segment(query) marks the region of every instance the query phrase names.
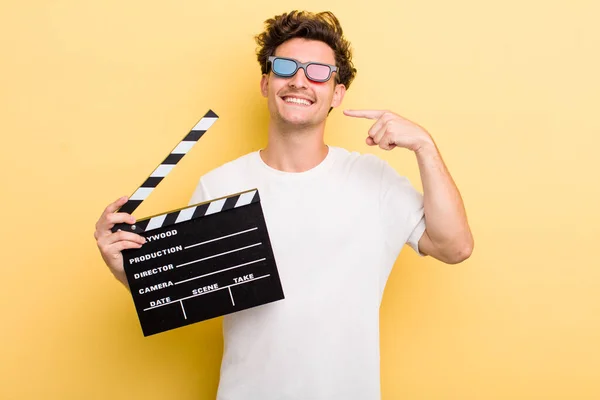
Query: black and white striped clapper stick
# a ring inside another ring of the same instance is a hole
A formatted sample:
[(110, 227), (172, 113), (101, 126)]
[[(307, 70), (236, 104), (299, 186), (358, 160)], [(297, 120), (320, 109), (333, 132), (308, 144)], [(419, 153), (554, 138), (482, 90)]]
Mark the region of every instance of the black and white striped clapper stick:
[(150, 194), (158, 185), (172, 170), (177, 164), (192, 148), (212, 125), (217, 121), (218, 116), (210, 109), (190, 131), (177, 145), (164, 160), (152, 173), (140, 187), (133, 193), (125, 204), (121, 207), (119, 211), (131, 214)]
[[(249, 188), (245, 191), (146, 218), (137, 218), (135, 225), (119, 224), (112, 229), (131, 231), (145, 237), (147, 241), (140, 249), (129, 249), (122, 252), (125, 272), (144, 336), (151, 335), (212, 318), (281, 300), (284, 296), (257, 188)], [(219, 117), (210, 110), (173, 150), (119, 211), (131, 213), (139, 206)]]

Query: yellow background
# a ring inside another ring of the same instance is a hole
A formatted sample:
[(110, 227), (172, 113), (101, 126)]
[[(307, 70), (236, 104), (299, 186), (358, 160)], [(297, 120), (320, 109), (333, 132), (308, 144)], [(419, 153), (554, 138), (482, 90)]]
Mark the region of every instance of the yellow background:
[[(597, 250), (600, 236), (599, 185), (600, 112), (600, 5), (594, 1), (375, 1), (229, 2), (65, 1), (12, 2), (2, 1), (0, 16), (1, 247), (0, 399), (207, 399), (215, 397), (222, 349), (220, 318), (143, 339), (130, 295), (114, 280), (102, 262), (93, 239), (94, 224), (106, 205), (121, 195), (129, 195), (210, 107), (222, 117), (136, 214), (140, 217), (186, 205), (200, 175), (220, 164), (266, 144), (267, 105), (259, 92), (260, 70), (255, 60), (253, 35), (261, 31), (265, 18), (290, 9), (333, 10), (353, 44), (358, 74), (342, 107), (390, 109), (424, 126), (433, 135), (463, 195), (476, 241), (474, 255), (464, 264), (450, 266), (403, 251), (389, 280), (381, 310), (382, 386), (384, 399), (600, 399), (600, 263)], [(328, 143), (381, 156), (420, 187), (415, 157), (405, 150), (383, 152), (363, 144), (370, 122), (344, 117), (338, 109), (328, 118)]]

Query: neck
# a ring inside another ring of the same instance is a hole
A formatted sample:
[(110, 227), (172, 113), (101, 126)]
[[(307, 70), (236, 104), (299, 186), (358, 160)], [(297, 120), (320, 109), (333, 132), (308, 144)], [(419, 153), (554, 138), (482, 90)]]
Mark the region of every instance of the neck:
[(259, 153), (262, 159), (269, 167), (286, 172), (303, 172), (314, 168), (324, 160), (328, 153), (328, 148), (324, 142), (324, 123), (315, 127), (297, 127), (287, 128), (271, 122), (268, 131), (268, 145)]

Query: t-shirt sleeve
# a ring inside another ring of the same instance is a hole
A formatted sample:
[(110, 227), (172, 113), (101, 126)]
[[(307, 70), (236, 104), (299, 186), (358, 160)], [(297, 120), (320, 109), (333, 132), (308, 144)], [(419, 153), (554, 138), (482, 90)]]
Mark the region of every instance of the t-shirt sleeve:
[(212, 199), (211, 195), (210, 195), (202, 178), (201, 178), (198, 183), (189, 201), (188, 206), (191, 205), (196, 204), (207, 201)]
[(399, 253), (404, 245), (407, 244), (420, 256), (425, 256), (419, 251), (418, 243), (425, 230), (425, 221), (423, 199), (423, 195), (413, 187), (408, 178), (401, 176), (385, 161), (382, 168), (380, 191), (380, 210), (383, 223), (384, 233), (387, 245), (391, 247), (395, 254)]

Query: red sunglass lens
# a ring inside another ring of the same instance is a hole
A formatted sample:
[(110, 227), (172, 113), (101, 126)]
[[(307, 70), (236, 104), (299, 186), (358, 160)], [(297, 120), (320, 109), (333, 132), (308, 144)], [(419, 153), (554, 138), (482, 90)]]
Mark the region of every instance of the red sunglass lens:
[(307, 74), (308, 74), (310, 78), (317, 80), (324, 80), (328, 78), (330, 71), (329, 67), (324, 65), (312, 64), (307, 67)]

